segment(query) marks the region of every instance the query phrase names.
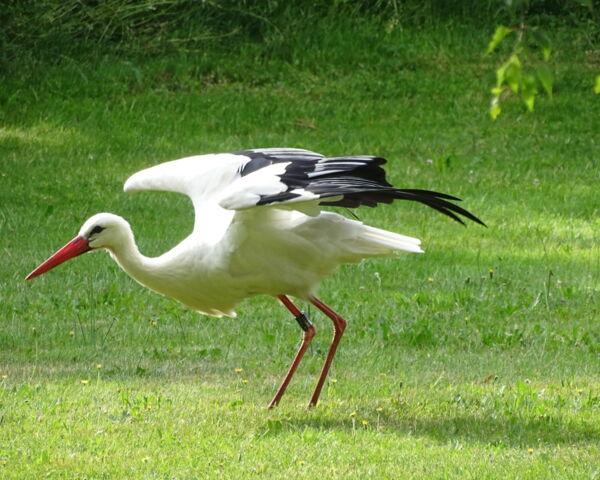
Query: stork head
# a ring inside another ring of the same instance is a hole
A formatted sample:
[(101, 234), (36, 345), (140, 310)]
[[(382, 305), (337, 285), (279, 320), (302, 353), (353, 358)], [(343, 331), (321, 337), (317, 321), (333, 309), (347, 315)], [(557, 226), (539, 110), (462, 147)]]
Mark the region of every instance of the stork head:
[(132, 236), (131, 228), (126, 220), (116, 215), (108, 213), (100, 213), (89, 218), (83, 225), (80, 230), (78, 235), (30, 273), (26, 278), (26, 281), (32, 279), (77, 256), (89, 251), (102, 248), (106, 248), (110, 250), (118, 249), (120, 245)]
[(109, 249), (118, 248), (131, 234), (131, 229), (129, 223), (120, 216), (109, 213), (99, 213), (89, 218), (82, 226), (79, 232), (78, 236), (86, 239), (90, 249), (106, 248)]

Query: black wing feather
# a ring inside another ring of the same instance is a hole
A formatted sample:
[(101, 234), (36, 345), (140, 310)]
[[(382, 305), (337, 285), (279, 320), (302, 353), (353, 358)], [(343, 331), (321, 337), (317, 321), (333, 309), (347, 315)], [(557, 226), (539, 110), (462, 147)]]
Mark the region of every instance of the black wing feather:
[(464, 224), (459, 215), (482, 225), (486, 225), (474, 215), (450, 201), (461, 201), (457, 197), (436, 191), (416, 189), (399, 189), (392, 186), (385, 178), (385, 170), (381, 167), (387, 162), (384, 158), (373, 156), (358, 156), (326, 157), (310, 151), (293, 149), (263, 149), (233, 152), (248, 157), (249, 161), (243, 165), (239, 172), (242, 177), (270, 165), (284, 162), (288, 163), (283, 174), (279, 175), (281, 183), (287, 187), (285, 191), (268, 195), (262, 195), (256, 205), (266, 205), (289, 201), (305, 195), (315, 195), (322, 199), (321, 205), (353, 208), (363, 205), (373, 207), (380, 203), (391, 203), (397, 199), (413, 201), (425, 204), (458, 222)]

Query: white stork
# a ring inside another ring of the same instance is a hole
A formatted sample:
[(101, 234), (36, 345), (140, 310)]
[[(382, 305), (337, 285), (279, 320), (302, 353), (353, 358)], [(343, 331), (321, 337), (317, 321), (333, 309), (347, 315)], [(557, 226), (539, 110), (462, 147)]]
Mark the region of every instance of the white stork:
[(124, 191), (161, 190), (183, 193), (191, 198), (195, 211), (194, 231), (173, 249), (156, 258), (149, 258), (139, 252), (129, 223), (121, 217), (108, 213), (95, 214), (85, 222), (76, 237), (27, 276), (29, 280), (80, 254), (91, 250), (106, 249), (123, 270), (139, 283), (161, 294), (171, 297), (204, 314), (215, 316), (235, 316), (234, 307), (246, 297), (263, 294), (275, 297), (293, 314), (303, 331), (302, 342), (290, 368), (269, 406), (278, 404), (316, 331), (309, 319), (290, 301), (289, 296), (309, 301), (333, 321), (334, 336), (309, 406), (316, 404), (346, 324), (345, 319), (314, 296), (318, 284), (339, 264), (356, 262), (368, 257), (390, 256), (399, 251), (422, 252), (418, 239), (371, 227), (335, 213), (321, 210), (324, 205), (350, 207), (373, 206), (399, 199), (416, 201), (429, 206), (463, 224), (458, 214), (483, 225), (477, 217), (451, 202), (459, 198), (433, 191), (394, 188), (386, 180), (382, 166), (387, 160), (374, 156), (327, 157), (307, 150), (281, 148), (277, 149), (259, 149), (189, 157), (157, 165), (134, 174), (125, 182)]

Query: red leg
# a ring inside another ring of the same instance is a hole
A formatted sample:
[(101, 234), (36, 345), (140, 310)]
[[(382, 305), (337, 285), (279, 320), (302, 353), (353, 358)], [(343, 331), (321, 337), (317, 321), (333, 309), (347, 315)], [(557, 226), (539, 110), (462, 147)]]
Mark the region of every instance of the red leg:
[(316, 329), (310, 322), (306, 316), (293, 304), (289, 298), (284, 295), (281, 295), (277, 297), (284, 305), (296, 318), (296, 319), (304, 331), (302, 341), (290, 368), (283, 381), (269, 405), (268, 408), (272, 408), (278, 404), (286, 390), (288, 385), (308, 347), (312, 339), (316, 333)]
[(310, 301), (320, 310), (331, 319), (334, 325), (334, 335), (328, 353), (315, 389), (312, 396), (308, 407), (316, 406), (323, 386), (340, 341), (347, 324), (346, 320), (321, 301), (315, 297), (311, 296)]

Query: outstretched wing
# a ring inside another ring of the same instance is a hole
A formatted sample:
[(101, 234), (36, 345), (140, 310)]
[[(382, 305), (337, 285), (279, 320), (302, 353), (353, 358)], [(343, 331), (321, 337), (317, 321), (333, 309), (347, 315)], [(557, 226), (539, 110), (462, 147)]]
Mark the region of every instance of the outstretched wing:
[(480, 220), (469, 212), (451, 202), (460, 199), (441, 193), (427, 190), (397, 189), (386, 181), (385, 172), (381, 167), (387, 160), (374, 156), (358, 156), (328, 157), (306, 150), (284, 148), (247, 150), (223, 154), (206, 155), (186, 158), (169, 162), (138, 172), (128, 179), (125, 185), (125, 191), (152, 189), (173, 191), (187, 194), (194, 203), (197, 220), (199, 210), (210, 205), (227, 210), (241, 210), (259, 206), (275, 205), (301, 209), (308, 203), (333, 206), (356, 207), (362, 205), (375, 206), (379, 203), (390, 203), (396, 199), (417, 201), (435, 209), (459, 222), (464, 223), (459, 215), (481, 224)]
[[(182, 193), (191, 198), (195, 211), (195, 228), (202, 229), (205, 236), (210, 234), (206, 227), (213, 231), (212, 235), (216, 240), (224, 232), (232, 220), (236, 210), (241, 210), (260, 205), (260, 199), (265, 196), (277, 195), (287, 189), (287, 185), (282, 182), (281, 176), (289, 164), (299, 162), (324, 158), (320, 154), (298, 149), (266, 149), (194, 156), (163, 163), (135, 173), (125, 182), (124, 189), (127, 193), (143, 190), (158, 190)], [(303, 210), (308, 206), (306, 202), (297, 206)]]
[[(261, 149), (234, 152), (249, 159), (238, 172), (240, 176), (224, 193), (219, 205), (226, 208), (238, 210), (263, 205), (290, 205), (317, 200), (320, 205), (340, 206), (352, 208), (364, 205), (373, 207), (380, 203), (390, 203), (396, 199), (415, 201), (429, 206), (459, 222), (464, 223), (458, 214), (483, 225), (482, 221), (466, 210), (450, 201), (461, 201), (457, 197), (429, 190), (409, 189), (397, 189), (387, 182), (382, 165), (386, 163), (385, 158), (361, 155), (337, 157), (327, 157), (310, 151), (287, 149)], [(271, 188), (252, 188), (257, 185), (265, 186), (268, 184)]]

